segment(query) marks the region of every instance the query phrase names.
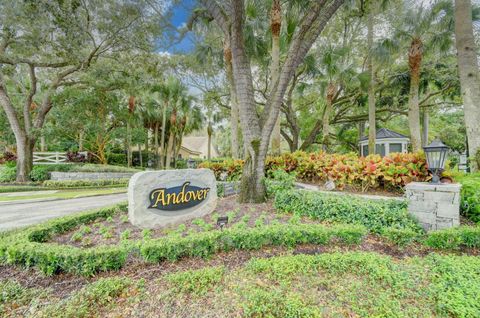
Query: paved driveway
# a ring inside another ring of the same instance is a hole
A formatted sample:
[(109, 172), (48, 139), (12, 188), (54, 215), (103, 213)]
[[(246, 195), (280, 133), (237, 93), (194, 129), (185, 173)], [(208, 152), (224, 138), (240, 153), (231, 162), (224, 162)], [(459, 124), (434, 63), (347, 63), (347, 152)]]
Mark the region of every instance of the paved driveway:
[(116, 194), (70, 199), (49, 201), (16, 203), (0, 204), (0, 232), (11, 229), (39, 223), (49, 219), (67, 215), (77, 212), (99, 208), (116, 204), (127, 200), (127, 193)]

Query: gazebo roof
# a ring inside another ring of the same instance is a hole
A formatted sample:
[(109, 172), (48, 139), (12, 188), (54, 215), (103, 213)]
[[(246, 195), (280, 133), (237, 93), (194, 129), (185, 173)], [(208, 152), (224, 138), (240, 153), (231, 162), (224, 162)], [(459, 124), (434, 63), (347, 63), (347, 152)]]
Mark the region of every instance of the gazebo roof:
[[(394, 131), (390, 130), (386, 128), (382, 128), (376, 131), (376, 140), (381, 139), (398, 138), (402, 138), (409, 139), (409, 137)], [(359, 140), (362, 141), (368, 140), (368, 136), (364, 136)]]

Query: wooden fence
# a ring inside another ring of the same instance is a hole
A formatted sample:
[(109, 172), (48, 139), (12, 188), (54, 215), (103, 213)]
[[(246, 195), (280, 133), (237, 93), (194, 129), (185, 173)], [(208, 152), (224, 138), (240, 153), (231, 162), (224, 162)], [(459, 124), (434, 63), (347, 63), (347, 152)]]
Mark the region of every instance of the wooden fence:
[[(53, 164), (68, 163), (67, 161), (68, 159), (66, 153), (60, 152), (34, 152), (33, 155), (33, 164)], [(87, 154), (86, 152), (82, 152), (80, 153), (86, 156)]]

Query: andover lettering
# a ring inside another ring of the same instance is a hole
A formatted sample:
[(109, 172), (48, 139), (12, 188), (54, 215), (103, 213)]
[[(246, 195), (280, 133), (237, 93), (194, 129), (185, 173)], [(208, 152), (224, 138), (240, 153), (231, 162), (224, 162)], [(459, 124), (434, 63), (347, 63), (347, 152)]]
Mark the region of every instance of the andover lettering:
[(207, 198), (210, 188), (201, 188), (196, 186), (192, 186), (190, 182), (185, 182), (182, 186), (167, 188), (161, 188), (152, 190), (149, 195), (150, 203), (149, 208), (155, 208), (155, 209), (171, 211), (185, 209), (192, 207), (199, 204)]

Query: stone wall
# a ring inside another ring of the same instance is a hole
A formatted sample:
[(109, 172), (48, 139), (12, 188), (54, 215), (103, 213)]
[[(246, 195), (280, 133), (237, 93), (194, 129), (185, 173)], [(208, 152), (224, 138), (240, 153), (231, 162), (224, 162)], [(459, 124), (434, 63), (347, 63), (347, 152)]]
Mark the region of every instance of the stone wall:
[(426, 231), (435, 230), (457, 226), (459, 225), (460, 192), (461, 184), (446, 184), (436, 185), (427, 183), (413, 182), (406, 186), (406, 197), (408, 200), (408, 207), (409, 213), (415, 217)]
[(50, 179), (55, 181), (74, 180), (91, 180), (110, 179), (114, 179), (129, 178), (135, 173), (131, 172), (129, 173), (107, 172), (50, 172)]

